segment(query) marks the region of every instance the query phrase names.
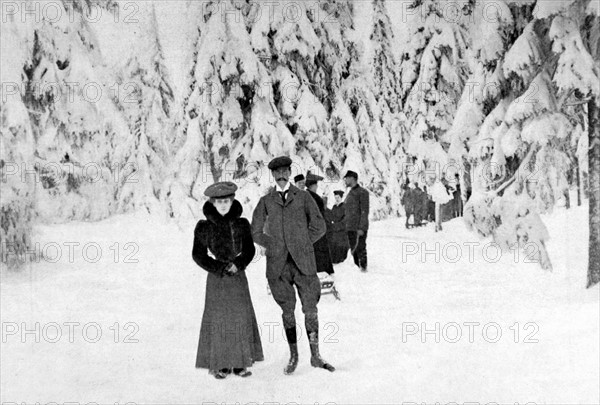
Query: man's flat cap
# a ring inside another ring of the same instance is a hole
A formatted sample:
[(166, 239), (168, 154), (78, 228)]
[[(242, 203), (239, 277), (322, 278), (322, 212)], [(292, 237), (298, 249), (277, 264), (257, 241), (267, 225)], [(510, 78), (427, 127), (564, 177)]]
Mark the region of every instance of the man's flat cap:
[(344, 194), (344, 191), (340, 190), (336, 190), (332, 193), (335, 195), (339, 195), (341, 198)]
[(282, 167), (291, 167), (292, 163), (292, 161), (289, 157), (285, 156), (279, 156), (281, 157), (274, 158), (268, 165), (268, 169), (273, 170), (275, 170)]
[(232, 182), (218, 182), (211, 185), (205, 190), (204, 194), (211, 198), (224, 198), (234, 196), (236, 191), (238, 187)]
[(303, 174), (300, 174), (294, 177), (294, 182), (298, 182), (304, 180), (305, 180), (305, 178)]
[(353, 178), (358, 179), (358, 174), (355, 172), (351, 170), (348, 170), (345, 176), (344, 177), (344, 178), (349, 177), (355, 177)]

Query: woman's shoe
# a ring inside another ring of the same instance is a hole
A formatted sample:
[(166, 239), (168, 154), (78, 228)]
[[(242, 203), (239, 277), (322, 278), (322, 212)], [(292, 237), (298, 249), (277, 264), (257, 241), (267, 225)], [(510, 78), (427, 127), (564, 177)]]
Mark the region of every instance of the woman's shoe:
[(231, 370), (229, 369), (220, 369), (222, 370), (214, 371), (213, 370), (213, 374), (216, 379), (225, 379), (231, 372)]
[(248, 370), (245, 368), (234, 368), (233, 371), (235, 375), (242, 377), (248, 377), (252, 375), (252, 372)]

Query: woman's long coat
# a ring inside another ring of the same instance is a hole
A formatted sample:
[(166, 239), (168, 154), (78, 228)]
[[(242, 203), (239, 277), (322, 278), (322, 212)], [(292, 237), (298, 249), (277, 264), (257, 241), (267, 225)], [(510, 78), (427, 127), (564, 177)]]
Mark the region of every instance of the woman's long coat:
[(348, 236), (346, 231), (345, 220), (345, 208), (343, 203), (333, 206), (331, 210), (326, 210), (326, 219), (328, 227), (327, 237), (329, 243), (331, 258), (333, 264), (341, 263), (345, 261), (349, 248)]
[[(317, 272), (325, 272), (329, 274), (334, 273), (331, 256), (330, 255), (328, 239), (326, 234), (323, 236), (313, 244), (315, 257), (317, 266)], [(325, 208), (323, 199), (317, 194), (309, 190), (309, 193), (313, 198), (317, 204), (320, 212), (323, 217), (325, 216)]]
[[(250, 367), (253, 363), (264, 359), (260, 337), (255, 314), (250, 295), (245, 269), (254, 257), (255, 249), (248, 220), (241, 217), (243, 209), (238, 201), (234, 200), (230, 210), (225, 216), (221, 216), (212, 203), (207, 202), (203, 209), (206, 220), (201, 220), (196, 224), (192, 256), (195, 262), (208, 273), (206, 285), (205, 304), (201, 327), (196, 363), (196, 368), (206, 368), (213, 370)], [(224, 272), (233, 262), (239, 271), (233, 277)]]

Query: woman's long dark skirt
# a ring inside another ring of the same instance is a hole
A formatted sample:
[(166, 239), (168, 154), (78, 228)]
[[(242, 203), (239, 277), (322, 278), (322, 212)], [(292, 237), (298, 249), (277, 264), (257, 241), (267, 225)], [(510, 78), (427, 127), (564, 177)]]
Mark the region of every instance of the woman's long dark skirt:
[(244, 368), (252, 366), (254, 362), (264, 360), (260, 336), (255, 314), (250, 295), (246, 273), (242, 271), (233, 276), (220, 277), (210, 272), (207, 277), (205, 307), (201, 327), (196, 363), (196, 368), (207, 368), (211, 370), (217, 370), (225, 368)]

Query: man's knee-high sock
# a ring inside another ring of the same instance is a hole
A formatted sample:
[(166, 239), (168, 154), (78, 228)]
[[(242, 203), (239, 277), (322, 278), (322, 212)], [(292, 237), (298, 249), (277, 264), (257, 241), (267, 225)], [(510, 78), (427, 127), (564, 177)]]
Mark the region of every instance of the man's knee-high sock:
[(287, 365), (284, 369), (284, 374), (292, 374), (297, 367), (298, 363), (298, 356), (297, 341), (296, 324), (295, 317), (293, 312), (284, 312), (282, 317), (286, 335), (287, 340), (289, 345), (290, 353), (290, 358)]
[(297, 343), (296, 324), (295, 316), (293, 312), (284, 312), (282, 316), (283, 324), (288, 342), (289, 343)]
[(318, 313), (316, 312), (310, 312), (305, 314), (305, 326), (307, 334), (310, 342), (311, 338), (311, 334), (315, 334), (318, 338), (319, 323), (318, 318)]

